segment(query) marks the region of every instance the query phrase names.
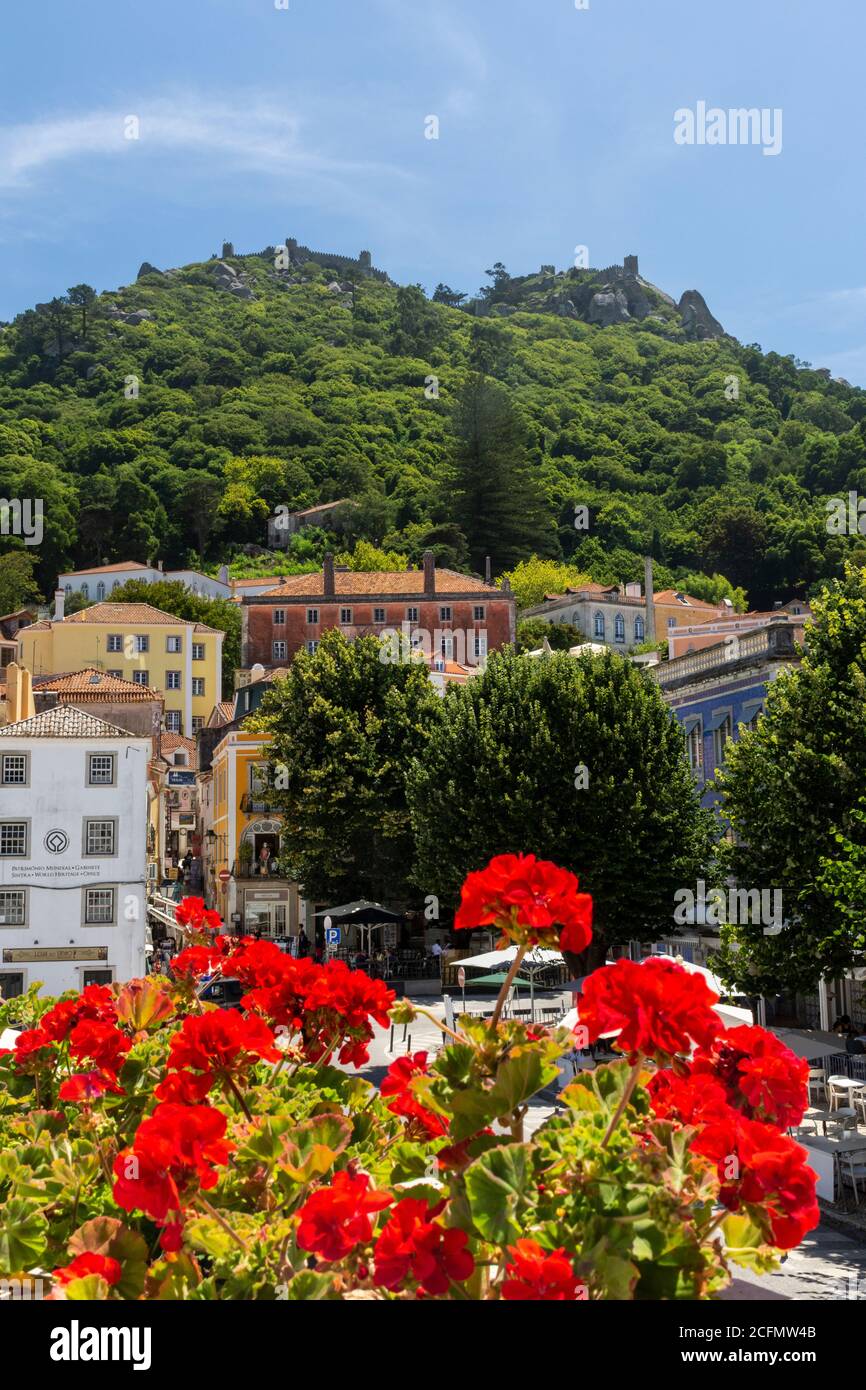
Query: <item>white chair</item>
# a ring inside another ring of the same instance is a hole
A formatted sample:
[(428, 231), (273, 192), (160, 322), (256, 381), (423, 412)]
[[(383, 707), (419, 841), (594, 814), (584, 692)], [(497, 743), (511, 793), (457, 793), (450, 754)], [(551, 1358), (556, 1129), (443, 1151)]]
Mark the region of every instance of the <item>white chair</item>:
[(841, 1186), (849, 1185), (853, 1187), (855, 1201), (859, 1201), (858, 1179), (866, 1189), (866, 1148), (841, 1153), (837, 1155), (839, 1166)]
[(827, 1082), (828, 1109), (833, 1112), (843, 1109), (847, 1109), (854, 1113), (853, 1108), (849, 1105), (851, 1088), (849, 1078), (842, 1076), (831, 1076)]
[(808, 1076), (808, 1097), (810, 1105), (823, 1106), (826, 1101), (826, 1071), (822, 1068), (810, 1068)]

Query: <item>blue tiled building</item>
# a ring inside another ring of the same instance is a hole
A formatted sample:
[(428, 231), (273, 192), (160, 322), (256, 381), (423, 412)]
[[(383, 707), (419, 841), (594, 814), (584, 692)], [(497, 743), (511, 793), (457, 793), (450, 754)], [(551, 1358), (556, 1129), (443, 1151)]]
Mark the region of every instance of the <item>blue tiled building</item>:
[(731, 636), (715, 644), (649, 668), (674, 714), (685, 730), (690, 764), (703, 793), (702, 804), (712, 807), (718, 797), (706, 787), (724, 761), (725, 747), (729, 739), (738, 740), (742, 726), (753, 727), (763, 710), (770, 683), (802, 659), (802, 648), (797, 644), (795, 623), (787, 618), (780, 618), (747, 632)]

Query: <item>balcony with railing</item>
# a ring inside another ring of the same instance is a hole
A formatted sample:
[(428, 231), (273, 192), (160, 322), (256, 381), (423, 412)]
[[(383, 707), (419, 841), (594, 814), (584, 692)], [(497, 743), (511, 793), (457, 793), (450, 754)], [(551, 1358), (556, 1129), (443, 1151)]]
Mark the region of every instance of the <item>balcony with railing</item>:
[(649, 668), (649, 675), (666, 689), (688, 684), (711, 675), (724, 674), (764, 662), (797, 660), (802, 651), (795, 642), (795, 627), (786, 621), (778, 621), (742, 634), (734, 634), (716, 644), (683, 655)]

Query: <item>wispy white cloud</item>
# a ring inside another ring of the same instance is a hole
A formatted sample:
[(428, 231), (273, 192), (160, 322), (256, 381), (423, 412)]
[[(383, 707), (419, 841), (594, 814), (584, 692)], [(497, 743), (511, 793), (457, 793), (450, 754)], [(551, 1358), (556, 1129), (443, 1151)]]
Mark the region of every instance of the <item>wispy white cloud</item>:
[(286, 111), (284, 98), (259, 95), (251, 99), (228, 101), (185, 97), (176, 101), (164, 98), (133, 103), (126, 109), (104, 109), (0, 127), (0, 188), (28, 188), (48, 166), (103, 158), (146, 159), (150, 154), (207, 157), (220, 160), (227, 171), (239, 170), (280, 177), (292, 174), (329, 179), (373, 175), (404, 179), (412, 176), (392, 164), (335, 156), (314, 147), (307, 138), (305, 122), (296, 114)]
[(435, 48), (445, 55), (469, 77), (478, 82), (486, 81), (488, 73), (488, 56), (483, 45), (458, 9), (439, 0), (424, 7), (423, 18), (419, 20), (417, 12), (411, 12), (404, 0), (376, 0), (389, 22), (400, 26), (401, 33), (408, 36), (425, 49)]

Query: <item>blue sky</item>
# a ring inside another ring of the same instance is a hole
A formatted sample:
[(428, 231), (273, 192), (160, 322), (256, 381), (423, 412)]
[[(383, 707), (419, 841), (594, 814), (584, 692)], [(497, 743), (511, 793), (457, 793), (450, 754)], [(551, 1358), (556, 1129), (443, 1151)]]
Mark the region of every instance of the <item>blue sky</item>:
[[(0, 319), (84, 280), (103, 290), (132, 281), (143, 259), (163, 268), (205, 258), (230, 238), (241, 252), (294, 236), (316, 249), (354, 253), (365, 247), (395, 279), (475, 291), (496, 258), (519, 274), (546, 262), (569, 266), (580, 244), (599, 267), (639, 253), (641, 274), (677, 297), (686, 288), (700, 288), (715, 316), (741, 340), (795, 355), (866, 387), (866, 268), (864, 264), (864, 0), (593, 0), (581, 11), (572, 0), (287, 0), (158, 0), (44, 0), (4, 7), (0, 93)], [(782, 108), (782, 151), (774, 158), (753, 145), (677, 145), (673, 113), (701, 101), (712, 107)], [(138, 140), (124, 139), (124, 119), (133, 114), (141, 122)], [(439, 117), (439, 140), (425, 140), (425, 117)]]

